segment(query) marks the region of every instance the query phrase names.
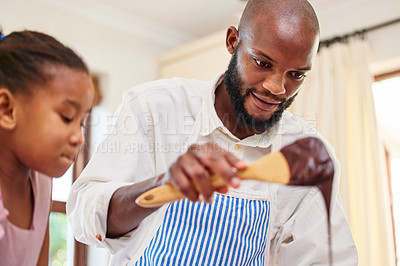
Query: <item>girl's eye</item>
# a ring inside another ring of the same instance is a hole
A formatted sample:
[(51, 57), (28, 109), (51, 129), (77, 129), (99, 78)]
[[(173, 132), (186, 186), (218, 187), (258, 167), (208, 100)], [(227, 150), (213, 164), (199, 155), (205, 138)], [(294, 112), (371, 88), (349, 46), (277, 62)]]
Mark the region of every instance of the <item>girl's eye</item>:
[(297, 72), (293, 72), (291, 75), (296, 79), (302, 79), (306, 77), (306, 75), (302, 73)]
[(262, 61), (256, 58), (254, 58), (254, 60), (256, 63), (258, 65), (262, 67), (264, 67), (269, 66), (268, 62)]
[(61, 116), (63, 121), (68, 124), (72, 122), (73, 120), (74, 119), (65, 116)]

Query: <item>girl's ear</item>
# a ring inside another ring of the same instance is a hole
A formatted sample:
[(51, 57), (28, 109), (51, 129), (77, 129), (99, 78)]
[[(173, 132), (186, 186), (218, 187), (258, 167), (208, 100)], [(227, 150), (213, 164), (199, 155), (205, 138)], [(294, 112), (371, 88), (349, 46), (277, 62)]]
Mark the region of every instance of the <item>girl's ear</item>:
[(7, 89), (5, 88), (0, 88), (0, 127), (4, 129), (10, 130), (14, 129), (16, 125), (16, 121), (15, 108), (16, 108), (14, 95)]

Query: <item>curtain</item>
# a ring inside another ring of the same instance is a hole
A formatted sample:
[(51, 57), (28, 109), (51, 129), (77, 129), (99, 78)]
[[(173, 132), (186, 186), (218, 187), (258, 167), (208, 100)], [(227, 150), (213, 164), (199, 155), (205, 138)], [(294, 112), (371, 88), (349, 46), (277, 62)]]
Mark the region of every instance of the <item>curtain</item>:
[(343, 41), (334, 43), (326, 47), (321, 47), (311, 72), (299, 94), (290, 109), (293, 114), (300, 116), (307, 122), (313, 125), (332, 145), (341, 164), (341, 177), (339, 189), (343, 207), (348, 218), (358, 250), (360, 266), (388, 266), (395, 265), (394, 245), (386, 169), (383, 146), (379, 143), (376, 117), (372, 93), (372, 77), (368, 69), (369, 57), (368, 42), (362, 37), (351, 37)]

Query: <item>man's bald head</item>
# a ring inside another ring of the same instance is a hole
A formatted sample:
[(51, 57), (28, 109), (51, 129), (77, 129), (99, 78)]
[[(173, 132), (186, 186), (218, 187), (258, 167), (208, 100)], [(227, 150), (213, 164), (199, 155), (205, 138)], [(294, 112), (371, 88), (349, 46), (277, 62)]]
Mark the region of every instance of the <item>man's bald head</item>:
[(255, 23), (261, 23), (267, 28), (271, 23), (276, 25), (284, 31), (293, 31), (297, 29), (301, 26), (303, 30), (307, 30), (308, 32), (319, 36), (319, 26), (318, 19), (313, 8), (307, 0), (282, 0), (278, 1), (274, 0), (249, 0), (244, 10), (240, 20), (238, 29), (239, 31), (239, 39), (249, 37), (248, 34), (252, 35), (252, 26)]

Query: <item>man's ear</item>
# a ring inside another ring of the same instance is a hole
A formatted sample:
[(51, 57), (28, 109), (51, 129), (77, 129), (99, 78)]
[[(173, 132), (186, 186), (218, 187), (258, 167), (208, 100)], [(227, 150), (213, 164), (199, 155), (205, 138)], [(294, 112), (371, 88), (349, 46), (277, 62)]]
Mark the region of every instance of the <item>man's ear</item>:
[(10, 130), (15, 128), (16, 124), (16, 120), (15, 109), (16, 108), (14, 95), (7, 89), (5, 88), (0, 88), (0, 126), (1, 128)]
[(233, 53), (239, 42), (239, 33), (237, 29), (233, 26), (230, 26), (227, 31), (226, 40), (226, 45), (227, 49), (230, 54), (234, 54)]

